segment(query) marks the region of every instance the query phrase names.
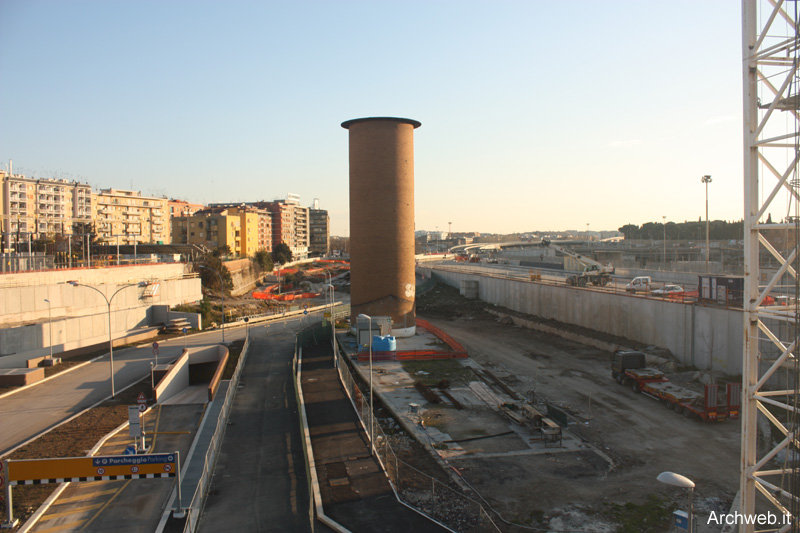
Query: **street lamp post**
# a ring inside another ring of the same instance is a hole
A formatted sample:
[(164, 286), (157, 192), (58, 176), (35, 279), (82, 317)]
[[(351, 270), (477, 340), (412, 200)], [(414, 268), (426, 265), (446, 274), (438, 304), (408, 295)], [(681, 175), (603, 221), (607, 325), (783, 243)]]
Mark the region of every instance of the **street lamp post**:
[(371, 455), (374, 455), (374, 415), (373, 392), (373, 386), (372, 382), (373, 376), (373, 364), (372, 341), (372, 317), (364, 314), (359, 314), (357, 318), (365, 318), (369, 320), (369, 394), (370, 416), (370, 430), (369, 428), (371, 451)]
[(78, 287), (79, 286), (92, 289), (103, 297), (107, 304), (108, 316), (109, 344), (111, 381), (111, 392), (112, 400), (115, 396), (114, 373), (113, 348), (113, 342), (111, 324), (111, 303), (113, 299), (118, 293), (126, 288), (139, 285), (137, 284), (139, 283), (127, 284), (120, 288), (112, 294), (109, 299), (104, 293), (95, 287), (79, 283), (76, 281), (68, 281), (70, 285)]
[(332, 284), (332, 276), (328, 275), (330, 276), (330, 281), (327, 288), (330, 295), (330, 315), (332, 336), (334, 361), (334, 368), (338, 368), (338, 358), (336, 338), (334, 308), (335, 295), (334, 291), (334, 287)]
[(226, 343), (225, 342), (225, 323), (224, 300), (224, 285), (222, 277), (220, 273), (216, 270), (202, 265), (198, 265), (198, 268), (209, 270), (217, 274), (219, 278), (220, 284), (221, 295), (222, 317), (222, 322), (221, 326), (222, 332), (222, 344)]
[(327, 291), (330, 295), (329, 302), (330, 307), (331, 333), (331, 339), (333, 343), (333, 368), (339, 368), (339, 360), (336, 351), (336, 320), (333, 314), (334, 291), (333, 282), (333, 277), (330, 272), (325, 272), (328, 277), (328, 286), (326, 287)]
[(667, 260), (666, 253), (666, 216), (662, 216), (663, 222), (663, 236), (664, 234), (663, 243), (663, 261), (665, 265), (665, 271), (666, 269), (666, 264)]
[(709, 228), (708, 205), (708, 185), (712, 180), (710, 175), (705, 175), (701, 177), (701, 182), (705, 184), (705, 204), (706, 226), (706, 273), (709, 273), (709, 258), (710, 254), (709, 241)]
[(51, 303), (48, 298), (43, 300), (48, 303), (48, 313), (49, 331), (50, 356), (51, 361), (53, 357), (53, 348), (52, 325)]
[(693, 493), (695, 486), (694, 482), (684, 476), (671, 472), (663, 472), (657, 476), (657, 480), (666, 484), (682, 488), (689, 488), (688, 513), (688, 531), (693, 533)]

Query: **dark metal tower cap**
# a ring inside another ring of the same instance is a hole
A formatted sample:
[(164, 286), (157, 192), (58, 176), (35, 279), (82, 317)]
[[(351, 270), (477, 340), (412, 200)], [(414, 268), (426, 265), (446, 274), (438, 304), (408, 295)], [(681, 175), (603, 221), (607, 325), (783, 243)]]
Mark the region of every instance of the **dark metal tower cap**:
[(347, 130), (352, 125), (356, 123), (371, 121), (391, 121), (408, 124), (412, 125), (415, 129), (421, 126), (421, 122), (411, 119), (406, 118), (388, 117), (367, 117), (363, 118), (352, 119), (344, 122), (340, 125)]

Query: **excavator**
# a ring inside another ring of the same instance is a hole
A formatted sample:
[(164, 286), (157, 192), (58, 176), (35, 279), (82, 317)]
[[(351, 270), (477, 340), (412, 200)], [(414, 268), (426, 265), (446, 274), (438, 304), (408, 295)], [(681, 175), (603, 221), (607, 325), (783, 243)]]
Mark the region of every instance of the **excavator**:
[(543, 239), (541, 243), (542, 247), (549, 247), (565, 255), (573, 258), (584, 266), (584, 270), (578, 274), (568, 274), (566, 280), (567, 284), (571, 286), (585, 287), (589, 284), (602, 287), (608, 284), (611, 280), (611, 276), (615, 271), (613, 265), (609, 264), (603, 264), (595, 260), (577, 253), (571, 250), (551, 243), (550, 241)]

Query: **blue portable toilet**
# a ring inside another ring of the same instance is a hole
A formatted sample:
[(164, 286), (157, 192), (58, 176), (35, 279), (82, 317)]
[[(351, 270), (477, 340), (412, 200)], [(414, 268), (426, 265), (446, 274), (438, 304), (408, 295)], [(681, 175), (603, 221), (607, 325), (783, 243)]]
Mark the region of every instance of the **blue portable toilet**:
[(677, 510), (673, 512), (674, 522), (674, 526), (679, 530), (688, 531), (688, 512), (681, 510)]

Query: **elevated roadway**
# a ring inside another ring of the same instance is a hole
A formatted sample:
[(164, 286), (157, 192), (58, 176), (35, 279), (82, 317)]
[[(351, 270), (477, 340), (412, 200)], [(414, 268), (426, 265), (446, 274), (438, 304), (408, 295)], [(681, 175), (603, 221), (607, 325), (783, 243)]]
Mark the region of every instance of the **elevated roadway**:
[(200, 532), (239, 531), (311, 532), (308, 513), (309, 489), (306, 480), (301, 436), (294, 393), (292, 369), (295, 334), (306, 322), (298, 318), (279, 323), (251, 328), (249, 355), (241, 376), (235, 402), (229, 416), (227, 429), (199, 527)]

